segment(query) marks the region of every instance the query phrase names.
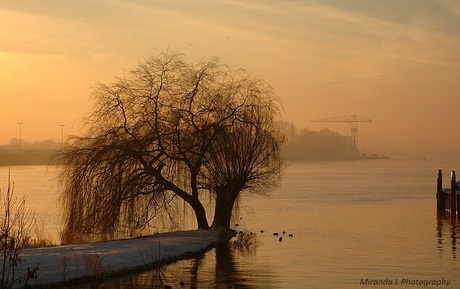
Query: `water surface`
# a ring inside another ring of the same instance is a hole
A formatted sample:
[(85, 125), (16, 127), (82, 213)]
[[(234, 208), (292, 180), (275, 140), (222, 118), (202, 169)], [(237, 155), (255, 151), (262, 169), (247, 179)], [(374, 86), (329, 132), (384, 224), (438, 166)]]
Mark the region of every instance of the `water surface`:
[[(283, 177), (281, 186), (267, 196), (244, 196), (240, 202), (240, 210), (233, 223), (235, 230), (249, 230), (256, 233), (260, 242), (259, 246), (246, 250), (236, 250), (230, 245), (224, 245), (195, 258), (178, 262), (158, 271), (148, 272), (106, 282), (99, 288), (163, 288), (166, 283), (180, 289), (180, 282), (184, 282), (183, 288), (421, 288), (443, 288), (434, 286), (401, 285), (402, 280), (445, 280), (450, 282), (449, 288), (460, 287), (457, 256), (457, 240), (460, 236), (458, 223), (448, 215), (437, 215), (435, 194), (437, 169), (444, 168), (446, 177), (458, 165), (454, 162), (393, 160), (297, 163), (291, 164)], [(39, 212), (38, 216), (47, 222), (58, 222), (56, 200), (56, 186), (47, 193), (43, 193), (44, 187), (52, 185), (47, 181), (38, 186), (40, 176), (44, 176), (43, 167), (23, 167), (11, 170), (16, 172), (16, 189), (18, 193), (26, 193), (30, 202), (35, 203)], [(392, 280), (394, 285), (362, 284), (366, 280)], [(35, 185), (27, 183), (31, 175)], [(42, 192), (34, 196), (33, 189)], [(47, 200), (45, 204), (40, 202), (40, 197)], [(49, 172), (45, 179), (51, 177)]]

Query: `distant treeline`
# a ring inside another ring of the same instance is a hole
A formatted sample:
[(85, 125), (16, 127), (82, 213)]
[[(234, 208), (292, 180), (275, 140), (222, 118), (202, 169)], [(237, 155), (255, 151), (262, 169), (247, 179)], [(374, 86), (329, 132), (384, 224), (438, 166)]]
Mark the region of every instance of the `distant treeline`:
[(28, 165), (47, 165), (52, 164), (52, 160), (51, 156), (57, 151), (54, 149), (24, 149), (18, 150), (0, 149), (0, 166), (5, 166)]
[[(287, 141), (285, 144), (284, 154), (286, 160), (332, 160), (348, 158), (350, 156), (351, 140), (350, 136), (343, 136), (338, 133), (326, 128), (317, 131), (313, 131), (308, 128), (297, 130), (294, 125), (290, 125), (287, 134)], [(8, 144), (0, 147), (0, 166), (19, 165), (45, 165), (50, 164), (51, 157), (57, 150), (61, 148), (61, 144), (53, 140), (47, 140), (34, 142), (20, 141), (17, 139), (12, 139)]]
[(0, 146), (0, 150), (18, 150), (25, 149), (40, 150), (59, 149), (62, 145), (61, 143), (56, 141), (52, 139), (47, 139), (39, 141), (31, 142), (23, 139), (21, 140), (17, 138), (13, 138), (9, 140), (8, 144)]
[(288, 134), (288, 139), (285, 145), (285, 160), (331, 160), (348, 158), (350, 156), (351, 144), (351, 137), (341, 135), (337, 132), (332, 131), (327, 128), (322, 129), (319, 131), (313, 131), (307, 128), (305, 128), (299, 131), (291, 124)]
[(8, 144), (0, 146), (0, 166), (30, 165), (46, 165), (51, 164), (51, 157), (61, 146), (61, 144), (53, 140), (49, 139), (41, 141), (29, 142), (25, 140), (20, 140), (15, 138), (10, 140)]

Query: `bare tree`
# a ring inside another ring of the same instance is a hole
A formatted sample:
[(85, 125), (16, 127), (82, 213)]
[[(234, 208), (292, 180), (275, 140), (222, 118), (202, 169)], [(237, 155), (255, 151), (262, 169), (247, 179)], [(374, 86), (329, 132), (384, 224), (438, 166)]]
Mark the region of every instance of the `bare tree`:
[[(143, 227), (162, 209), (167, 210), (172, 200), (180, 198), (190, 205), (195, 214), (198, 228), (209, 228), (206, 212), (200, 197), (206, 191), (216, 195), (216, 214), (229, 203), (231, 212), (236, 195), (245, 188), (264, 183), (281, 169), (279, 150), (283, 138), (274, 124), (280, 110), (276, 96), (266, 83), (249, 75), (243, 70), (233, 71), (213, 59), (189, 65), (180, 54), (165, 53), (158, 57), (152, 57), (122, 78), (118, 78), (112, 84), (99, 84), (94, 91), (95, 106), (87, 120), (88, 131), (85, 136), (72, 138), (70, 148), (60, 152), (57, 156), (65, 165), (61, 176), (65, 187), (62, 198), (66, 214), (65, 234), (68, 241), (77, 235), (95, 232), (109, 233), (124, 225)], [(240, 155), (243, 150), (246, 156), (234, 160), (240, 164), (226, 162), (225, 159)], [(228, 227), (227, 222), (217, 221), (212, 225)], [(237, 176), (233, 174), (219, 175), (236, 169)], [(219, 200), (226, 194), (230, 198), (223, 203)], [(231, 195), (226, 187), (233, 186)]]
[(265, 193), (278, 183), (283, 165), (283, 160), (280, 153), (282, 144), (284, 140), (284, 135), (279, 123), (275, 122), (276, 111), (270, 112), (271, 106), (265, 107), (260, 105), (250, 111), (246, 117), (237, 121), (231, 126), (223, 129), (213, 144), (209, 160), (206, 164), (206, 172), (207, 184), (210, 191), (216, 194), (214, 217), (212, 226), (229, 228), (234, 204), (241, 192), (246, 190), (255, 193)]

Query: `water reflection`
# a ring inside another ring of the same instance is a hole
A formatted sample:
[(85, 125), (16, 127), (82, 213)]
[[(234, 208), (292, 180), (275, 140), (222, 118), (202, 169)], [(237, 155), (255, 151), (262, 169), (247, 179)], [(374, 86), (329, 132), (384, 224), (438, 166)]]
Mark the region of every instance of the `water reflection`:
[(244, 289), (275, 288), (274, 274), (271, 272), (269, 267), (258, 268), (255, 266), (249, 266), (245, 272), (243, 259), (247, 261), (242, 255), (255, 254), (255, 252), (245, 248), (243, 253), (238, 249), (233, 247), (230, 241), (220, 245), (205, 253), (190, 259), (180, 261), (162, 268), (140, 273), (135, 275), (125, 276), (121, 278), (105, 280), (99, 284), (90, 284), (71, 288), (75, 289), (92, 288), (97, 289), (152, 289), (175, 288), (191, 289), (196, 288), (211, 288), (222, 289), (239, 288)]
[[(450, 252), (452, 259), (457, 259), (457, 245), (458, 233), (460, 230), (460, 226), (457, 214), (452, 214), (449, 212), (437, 212), (437, 246), (440, 258), (443, 258), (444, 254), (444, 247), (450, 242)], [(446, 240), (448, 235), (450, 240)]]

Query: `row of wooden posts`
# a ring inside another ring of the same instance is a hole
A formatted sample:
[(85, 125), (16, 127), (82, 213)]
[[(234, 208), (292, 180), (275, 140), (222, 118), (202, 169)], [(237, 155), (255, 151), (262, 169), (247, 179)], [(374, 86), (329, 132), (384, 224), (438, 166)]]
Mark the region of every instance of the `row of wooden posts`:
[(450, 188), (443, 189), (442, 180), (442, 171), (440, 168), (438, 172), (437, 183), (437, 195), (436, 193), (437, 201), (437, 207), (438, 211), (447, 211), (453, 213), (460, 213), (460, 198), (458, 198), (458, 192), (460, 188), (457, 188), (457, 184), (455, 171), (451, 171), (451, 177)]

